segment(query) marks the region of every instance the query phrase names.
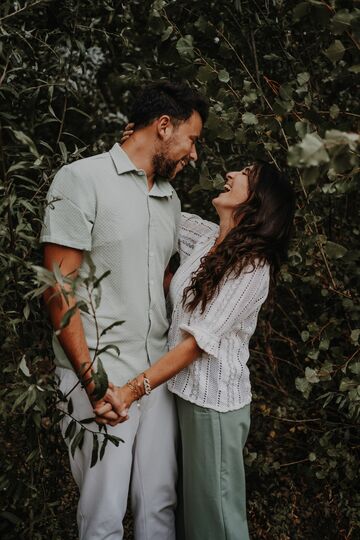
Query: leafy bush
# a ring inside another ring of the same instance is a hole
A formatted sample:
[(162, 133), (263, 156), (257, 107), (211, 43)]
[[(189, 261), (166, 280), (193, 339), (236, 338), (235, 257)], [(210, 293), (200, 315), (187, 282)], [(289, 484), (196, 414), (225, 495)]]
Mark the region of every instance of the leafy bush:
[(359, 328), (359, 304), (356, 294), (359, 272), (358, 180), (359, 176), (357, 90), (360, 11), (351, 0), (269, 0), (179, 1), (171, 0), (90, 3), (83, 0), (32, 0), (11, 2), (4, 0), (0, 8), (0, 93), (1, 199), (0, 203), (1, 319), (1, 472), (2, 502), (0, 531), (3, 538), (59, 539), (75, 537), (73, 521), (76, 493), (69, 474), (63, 475), (67, 459), (56, 428), (49, 325), (42, 303), (30, 295), (37, 285), (33, 267), (42, 263), (38, 240), (46, 192), (56, 170), (65, 163), (105, 150), (118, 138), (137, 87), (144, 82), (162, 77), (185, 79), (206, 92), (212, 106), (197, 167), (175, 180), (184, 208), (213, 220), (210, 201), (225, 169), (237, 168), (256, 159), (267, 159), (288, 170), (297, 192), (296, 232), (288, 263), (282, 269), (274, 308), (261, 316), (258, 331), (252, 343), (251, 369), (254, 394), (252, 432), (247, 446), (249, 519), (253, 539), (355, 539), (360, 537), (358, 474), (360, 393)]

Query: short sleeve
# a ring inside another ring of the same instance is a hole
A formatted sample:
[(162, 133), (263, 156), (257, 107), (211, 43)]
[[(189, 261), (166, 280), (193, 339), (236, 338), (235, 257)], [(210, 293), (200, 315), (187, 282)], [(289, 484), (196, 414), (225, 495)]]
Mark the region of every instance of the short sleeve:
[(179, 234), (179, 251), (182, 262), (190, 254), (199, 240), (206, 240), (211, 237), (215, 236), (219, 229), (218, 225), (209, 221), (205, 220), (194, 214), (182, 212), (181, 214), (181, 218)]
[(96, 212), (96, 200), (94, 190), (87, 178), (75, 169), (74, 165), (64, 166), (56, 175), (47, 195), (47, 202), (40, 239), (42, 243), (52, 243), (83, 250), (90, 251), (92, 244), (92, 229), (94, 224)]
[(229, 276), (220, 288), (219, 292), (212, 300), (206, 308), (204, 314), (199, 313), (201, 309), (197, 308), (191, 313), (188, 323), (180, 325), (181, 330), (194, 336), (200, 348), (210, 355), (218, 357), (222, 339), (235, 331), (249, 330), (248, 326), (255, 327), (258, 313), (268, 294), (269, 286), (269, 266), (265, 264), (254, 269), (245, 269), (238, 278)]

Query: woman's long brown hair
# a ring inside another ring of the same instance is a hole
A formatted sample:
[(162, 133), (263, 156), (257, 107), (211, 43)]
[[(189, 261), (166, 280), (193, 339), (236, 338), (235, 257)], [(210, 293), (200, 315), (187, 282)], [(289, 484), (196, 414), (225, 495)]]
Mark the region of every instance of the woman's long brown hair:
[(221, 282), (229, 276), (238, 277), (245, 268), (251, 270), (266, 263), (270, 264), (271, 282), (274, 282), (281, 263), (286, 257), (295, 208), (294, 192), (290, 183), (275, 167), (266, 163), (256, 163), (249, 170), (249, 198), (235, 209), (234, 215), (236, 226), (231, 230), (220, 244), (201, 259), (199, 269), (193, 273), (189, 286), (185, 288), (183, 295), (183, 304), (191, 313), (199, 304), (202, 314), (208, 304), (218, 292)]

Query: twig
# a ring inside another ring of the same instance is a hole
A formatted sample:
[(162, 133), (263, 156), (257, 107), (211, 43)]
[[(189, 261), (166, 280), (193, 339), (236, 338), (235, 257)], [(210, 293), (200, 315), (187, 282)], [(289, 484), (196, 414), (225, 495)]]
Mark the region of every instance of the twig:
[(44, 0), (38, 0), (33, 3), (34, 4), (26, 5), (22, 8), (11, 13), (1, 18), (0, 17), (0, 22), (20, 13), (21, 12), (27, 9), (30, 9), (35, 6), (44, 2)]

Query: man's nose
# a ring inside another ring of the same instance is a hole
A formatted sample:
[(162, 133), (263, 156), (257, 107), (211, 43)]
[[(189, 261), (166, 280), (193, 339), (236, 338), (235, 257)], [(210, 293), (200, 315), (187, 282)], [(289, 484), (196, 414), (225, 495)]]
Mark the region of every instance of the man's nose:
[(233, 173), (232, 172), (228, 172), (227, 174), (226, 172), (225, 178), (228, 180), (232, 180), (233, 176)]
[(190, 160), (195, 161), (198, 159), (198, 156), (195, 144), (193, 144), (193, 145), (190, 152), (189, 157), (190, 155)]

